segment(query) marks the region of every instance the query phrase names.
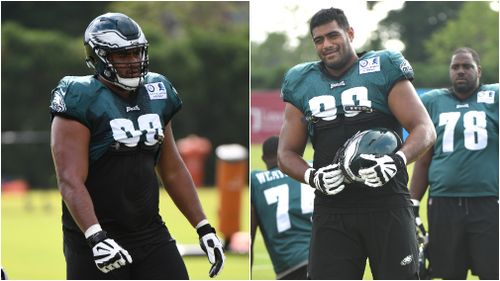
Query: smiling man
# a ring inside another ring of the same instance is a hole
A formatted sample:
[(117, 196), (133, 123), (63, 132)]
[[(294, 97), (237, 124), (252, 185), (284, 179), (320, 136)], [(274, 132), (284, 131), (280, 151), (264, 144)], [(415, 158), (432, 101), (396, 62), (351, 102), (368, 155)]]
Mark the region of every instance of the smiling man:
[[(292, 68), (286, 73), (282, 86), (282, 96), (286, 104), (278, 151), (278, 162), (280, 169), (291, 177), (308, 184), (316, 189), (308, 272), (310, 279), (362, 279), (368, 257), (374, 279), (418, 279), (418, 253), (414, 220), (407, 184), (408, 178), (406, 164), (413, 162), (435, 142), (435, 130), (412, 84), (413, 71), (409, 63), (399, 52), (384, 51), (373, 51), (357, 54), (352, 44), (355, 33), (342, 10), (331, 8), (318, 11), (310, 20), (310, 33), (320, 61), (300, 64)], [(381, 155), (368, 154), (366, 167), (360, 181), (350, 181), (346, 179), (335, 156), (347, 140), (354, 136), (357, 132), (382, 127), (395, 131), (401, 136), (404, 127), (410, 135), (396, 153)], [(314, 149), (314, 161), (312, 169), (302, 157), (309, 137)]]

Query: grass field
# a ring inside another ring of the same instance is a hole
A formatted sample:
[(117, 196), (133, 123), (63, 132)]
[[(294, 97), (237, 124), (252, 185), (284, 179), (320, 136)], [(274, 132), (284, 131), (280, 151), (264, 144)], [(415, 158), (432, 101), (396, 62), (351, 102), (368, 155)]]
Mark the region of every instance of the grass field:
[[(2, 222), (1, 226), (2, 242), (1, 264), (6, 270), (10, 279), (65, 279), (65, 264), (62, 249), (61, 210), (61, 200), (58, 192), (54, 190), (49, 192), (34, 191), (24, 195), (14, 195), (2, 194), (1, 210)], [(161, 214), (174, 238), (176, 239), (178, 244), (198, 244), (198, 235), (183, 216), (177, 209), (164, 190), (161, 190), (160, 206)], [(225, 280), (249, 280), (249, 255), (227, 254), (225, 267), (222, 272), (216, 279)], [(216, 188), (199, 188), (199, 193), (206, 215), (213, 225), (217, 228), (218, 197)], [(191, 279), (200, 280), (210, 279), (208, 273), (210, 266), (206, 256), (184, 258)], [(249, 221), (248, 188), (245, 187), (242, 193), (242, 200), (240, 226), (242, 231), (249, 232)]]
[[(48, 192), (35, 191), (24, 195), (14, 195), (2, 194), (1, 209), (1, 247), (1, 264), (6, 270), (10, 279), (36, 279), (40, 280), (55, 279), (65, 279), (65, 264), (62, 249), (61, 210), (61, 203), (60, 194), (55, 190)], [(198, 244), (198, 236), (162, 189), (160, 201), (161, 214), (165, 221), (170, 231), (179, 244)], [(252, 279), (259, 280), (271, 280), (275, 278), (273, 268), (261, 235), (257, 233), (254, 248), (254, 262), (252, 272)], [(224, 270), (216, 279), (223, 280), (246, 280), (250, 278), (249, 259), (247, 255), (228, 254)], [(199, 188), (199, 194), (204, 208), (209, 220), (217, 227), (218, 197), (216, 188)], [(184, 258), (191, 279), (198, 280), (209, 280), (208, 273), (210, 266), (205, 256)], [(242, 195), (241, 217), (240, 226), (242, 231), (249, 232), (249, 201), (248, 188), (244, 188)], [(250, 164), (251, 169), (264, 170), (265, 166), (260, 157), (261, 153), (261, 145), (251, 145)], [(421, 209), (422, 218), (427, 228), (426, 204), (422, 204)], [(373, 279), (368, 265), (363, 279), (368, 280)], [(309, 146), (305, 153), (305, 159), (312, 159), (312, 150)], [(468, 279), (478, 279), (469, 273)], [(409, 168), (410, 176), (412, 171), (412, 164)], [(425, 196), (423, 202), (427, 201)]]
[[(266, 280), (275, 279), (275, 274), (268, 254), (266, 249), (260, 231), (256, 235), (254, 247), (254, 260), (252, 268), (252, 279), (259, 280)], [(251, 145), (250, 164), (251, 170), (265, 170), (266, 168), (261, 159), (262, 149), (261, 145)], [(421, 217), (427, 230), (427, 215), (426, 217), (427, 209), (426, 203), (427, 201), (427, 192), (422, 200), (422, 204), (420, 210)], [(373, 278), (368, 263), (367, 264), (363, 278), (365, 280), (373, 280)], [(308, 146), (304, 154), (304, 158), (312, 161), (313, 153), (312, 147)], [(413, 164), (408, 166), (408, 171), (410, 178), (413, 170)], [(469, 271), (468, 279), (478, 280), (477, 276), (472, 276)]]

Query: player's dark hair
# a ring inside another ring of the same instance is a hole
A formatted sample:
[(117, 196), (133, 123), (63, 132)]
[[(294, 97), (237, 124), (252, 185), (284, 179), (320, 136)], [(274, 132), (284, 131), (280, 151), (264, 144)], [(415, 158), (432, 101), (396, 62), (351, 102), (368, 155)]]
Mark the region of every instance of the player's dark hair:
[(474, 49), (467, 47), (460, 47), (453, 52), (453, 56), (460, 53), (467, 53), (471, 54), (472, 57), (475, 63), (479, 66), (480, 64), (480, 59), (479, 55)]
[(268, 159), (276, 158), (279, 139), (277, 136), (273, 136), (268, 138), (264, 141), (262, 148), (263, 152), (263, 157), (267, 158)]
[(310, 21), (310, 31), (311, 37), (313, 34), (312, 32), (315, 27), (328, 23), (332, 21), (336, 21), (337, 23), (342, 29), (347, 30), (350, 26), (348, 21), (345, 15), (343, 10), (336, 8), (332, 8), (326, 9), (322, 9), (315, 14), (313, 16)]

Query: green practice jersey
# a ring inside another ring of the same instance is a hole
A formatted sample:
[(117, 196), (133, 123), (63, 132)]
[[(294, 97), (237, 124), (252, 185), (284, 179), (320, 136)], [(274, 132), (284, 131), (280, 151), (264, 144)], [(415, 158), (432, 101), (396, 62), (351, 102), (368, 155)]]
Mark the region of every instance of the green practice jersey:
[(433, 149), (433, 154), (428, 175), (430, 190), (430, 196), (439, 197), (467, 197), (498, 196), (499, 172), (499, 130), (498, 125), (499, 115), (498, 110), (499, 90), (498, 83), (488, 85), (481, 85), (479, 89), (467, 99), (463, 100), (456, 98), (450, 89), (438, 89), (425, 93), (421, 98), (434, 124), (437, 134), (437, 139)]
[[(314, 150), (314, 159), (313, 166), (317, 169), (331, 164), (338, 149), (351, 137), (359, 131), (380, 127), (391, 129), (402, 136), (402, 128), (398, 121), (392, 114), (388, 104), (388, 95), (395, 84), (400, 80), (413, 80), (413, 71), (408, 61), (403, 57), (400, 52), (385, 51), (372, 51), (362, 54), (356, 62), (340, 77), (333, 77), (327, 73), (322, 62), (311, 62), (298, 65), (292, 68), (286, 73), (282, 86), (282, 92), (283, 100), (291, 104), (301, 111), (308, 122), (308, 131)], [(345, 189), (334, 196), (329, 196), (316, 192), (316, 207), (323, 206), (334, 209), (335, 212), (342, 212), (365, 211), (370, 208), (386, 208), (408, 206), (410, 201), (407, 185), (408, 177), (406, 170), (400, 170), (392, 180), (380, 188), (374, 189), (357, 182), (347, 184)]]
[(307, 264), (309, 250), (309, 246), (312, 224), (311, 219), (313, 211), (314, 189), (289, 177), (276, 168), (265, 171), (253, 171), (251, 174), (251, 202), (257, 214), (260, 228), (275, 271), (278, 277), (286, 274), (300, 266)]
[(105, 153), (113, 143), (118, 142), (129, 147), (134, 147), (141, 143), (151, 146), (158, 142), (154, 137), (163, 136), (163, 129), (166, 124), (181, 107), (181, 102), (170, 82), (164, 77), (158, 74), (149, 72), (145, 77), (144, 85), (138, 88), (137, 95), (129, 100), (124, 99), (113, 93), (93, 76), (83, 76), (79, 77), (71, 76), (64, 77), (53, 91), (50, 109), (53, 115), (58, 115), (78, 121), (91, 130), (90, 153), (90, 160), (95, 161)]
[[(98, 220), (105, 231), (122, 245), (132, 247), (141, 242), (152, 243), (171, 238), (164, 234), (166, 229), (159, 213), (159, 185), (155, 169), (164, 135), (164, 128), (181, 106), (181, 101), (172, 85), (164, 76), (150, 72), (144, 78), (144, 83), (129, 98), (124, 98), (114, 93), (93, 76), (83, 76), (79, 77), (69, 76), (63, 78), (52, 92), (50, 108), (52, 116), (60, 116), (78, 121), (89, 129), (90, 134), (88, 175), (85, 184), (93, 203)], [(65, 204), (63, 204), (63, 226), (66, 240), (71, 235), (79, 244), (85, 245), (85, 239), (72, 217)]]

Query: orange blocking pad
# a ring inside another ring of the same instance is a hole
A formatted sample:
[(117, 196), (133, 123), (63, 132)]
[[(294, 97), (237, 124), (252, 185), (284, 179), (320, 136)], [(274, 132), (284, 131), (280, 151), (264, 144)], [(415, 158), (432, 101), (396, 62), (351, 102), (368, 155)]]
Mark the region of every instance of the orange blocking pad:
[(219, 217), (219, 230), (223, 235), (225, 240), (230, 239), (232, 235), (240, 230), (241, 198), (241, 193), (243, 188), (246, 184), (248, 168), (248, 153), (246, 148), (240, 145), (233, 144), (219, 146), (216, 150), (217, 159), (216, 166), (216, 184), (219, 191), (219, 209), (218, 213)]

